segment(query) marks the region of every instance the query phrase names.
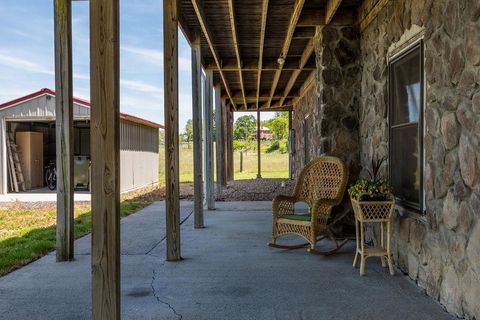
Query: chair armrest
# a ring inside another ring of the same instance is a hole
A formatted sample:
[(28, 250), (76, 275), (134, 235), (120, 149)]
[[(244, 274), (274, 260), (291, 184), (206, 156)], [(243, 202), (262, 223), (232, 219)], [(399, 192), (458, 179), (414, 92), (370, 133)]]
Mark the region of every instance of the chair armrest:
[(312, 207), (312, 212), (311, 210), (312, 217), (312, 221), (313, 223), (317, 223), (322, 225), (326, 225), (327, 221), (330, 216), (332, 209), (336, 204), (337, 206), (337, 201), (329, 199), (321, 199), (316, 201)]
[(287, 214), (294, 214), (294, 205), (297, 201), (296, 197), (283, 195), (278, 195), (273, 199), (272, 204), (272, 211), (274, 216), (281, 216)]

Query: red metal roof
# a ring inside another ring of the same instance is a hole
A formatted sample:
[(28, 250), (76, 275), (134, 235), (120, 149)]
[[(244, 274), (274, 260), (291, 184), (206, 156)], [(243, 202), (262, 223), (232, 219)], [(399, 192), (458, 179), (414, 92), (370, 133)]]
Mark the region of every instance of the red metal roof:
[[(0, 109), (13, 106), (32, 99), (45, 95), (55, 96), (55, 91), (47, 88), (45, 88), (40, 90), (26, 95), (10, 101), (0, 104)], [(163, 125), (152, 121), (135, 116), (122, 112), (120, 112), (120, 118), (143, 124), (150, 126), (161, 128), (163, 129), (164, 127)], [(90, 102), (81, 98), (73, 97), (73, 102), (87, 107), (91, 107)]]

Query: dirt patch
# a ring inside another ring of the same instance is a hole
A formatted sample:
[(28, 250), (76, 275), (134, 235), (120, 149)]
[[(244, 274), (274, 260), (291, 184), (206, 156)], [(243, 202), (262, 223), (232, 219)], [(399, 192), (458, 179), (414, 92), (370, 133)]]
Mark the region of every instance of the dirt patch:
[[(281, 194), (290, 195), (294, 187), (294, 181), (287, 179), (252, 179), (248, 180), (240, 180), (230, 181), (227, 186), (223, 188), (223, 196), (216, 201), (271, 201), (276, 195)], [(121, 200), (139, 201), (148, 203), (165, 199), (165, 187), (157, 187), (144, 188), (130, 192), (121, 195)], [(7, 208), (13, 210), (44, 210), (55, 209), (56, 202), (23, 202), (18, 201), (0, 204), (1, 208)], [(180, 199), (185, 200), (193, 200), (193, 183), (180, 183)], [(75, 207), (89, 207), (91, 202), (75, 202)]]
[(222, 201), (271, 201), (277, 195), (281, 194), (288, 195), (292, 194), (294, 187), (294, 181), (287, 179), (252, 179), (250, 180), (238, 180), (229, 182), (223, 191)]
[[(230, 181), (226, 187), (224, 187), (222, 197), (217, 199), (217, 201), (271, 201), (276, 195), (281, 194), (289, 195), (293, 192), (294, 186), (294, 181), (287, 179), (251, 179), (247, 180), (240, 180)], [(143, 201), (157, 201), (165, 199), (165, 187), (157, 187), (153, 188), (148, 188), (126, 194), (122, 196), (122, 200), (131, 199)], [(193, 183), (180, 183), (180, 199), (185, 200), (193, 200)]]

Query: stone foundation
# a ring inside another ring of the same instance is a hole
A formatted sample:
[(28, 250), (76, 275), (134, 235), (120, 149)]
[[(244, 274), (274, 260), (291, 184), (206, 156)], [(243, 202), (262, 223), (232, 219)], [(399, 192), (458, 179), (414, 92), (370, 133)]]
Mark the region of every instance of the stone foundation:
[[(296, 150), (293, 160), (293, 170), (296, 176), (308, 161), (323, 154), (338, 156), (346, 162), (350, 172), (350, 183), (358, 177), (359, 170), (358, 113), (360, 90), (360, 81), (361, 77), (359, 33), (357, 27), (347, 26), (327, 26), (318, 29), (314, 39), (316, 59), (316, 81), (314, 85), (294, 107), (293, 127), (296, 132), (295, 142)], [(354, 234), (354, 221), (348, 197), (345, 197), (343, 204), (335, 209), (333, 216), (336, 225), (335, 232)], [(308, 150), (305, 150), (305, 134), (307, 134), (308, 142)]]
[[(357, 180), (358, 174), (365, 176), (372, 158), (388, 157), (388, 57), (413, 40), (423, 37), (425, 60), (425, 87), (424, 188), (426, 199), (426, 215), (397, 210), (394, 220), (394, 256), (397, 266), (425, 289), (426, 293), (444, 305), (449, 312), (468, 319), (480, 318), (480, 2), (475, 0), (390, 0), (361, 34), (353, 27), (328, 26), (318, 31), (315, 43), (317, 66), (316, 83), (294, 107), (293, 127), (296, 131), (294, 163), (294, 173), (298, 173), (304, 165), (306, 154), (310, 159), (323, 153), (328, 153), (340, 156), (350, 165), (351, 181)], [(304, 152), (305, 123), (309, 138), (309, 148)]]
[(360, 158), (363, 169), (368, 166), (372, 158), (388, 156), (388, 86), (387, 57), (401, 44), (418, 37), (424, 37), (426, 88), (424, 155), (425, 153), (424, 186), (426, 197), (426, 215), (407, 213), (401, 218), (397, 213), (394, 230), (395, 260), (398, 266), (422, 287), (426, 289), (427, 294), (440, 301), (451, 313), (469, 318), (480, 317), (480, 165), (480, 114), (478, 109), (480, 98), (480, 7), (479, 1), (453, 0), (407, 0), (403, 1), (390, 1), (377, 17), (361, 35), (361, 63), (363, 67), (360, 110)]

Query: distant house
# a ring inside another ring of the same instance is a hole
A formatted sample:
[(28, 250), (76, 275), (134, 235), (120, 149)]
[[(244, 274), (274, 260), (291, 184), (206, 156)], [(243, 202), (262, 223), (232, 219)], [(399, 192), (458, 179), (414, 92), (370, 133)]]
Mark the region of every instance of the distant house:
[(260, 132), (260, 139), (263, 140), (273, 140), (273, 134), (272, 134), (270, 129), (266, 127), (261, 127)]
[[(45, 187), (44, 171), (45, 165), (55, 160), (56, 156), (55, 113), (55, 91), (48, 89), (43, 89), (0, 105), (0, 193), (5, 194), (12, 190), (12, 171), (8, 164), (12, 153), (8, 146), (10, 142), (14, 142), (23, 153), (19, 153), (22, 171), (24, 171), (27, 189), (36, 189)], [(151, 121), (124, 113), (120, 113), (120, 134), (120, 188), (122, 192), (159, 183), (159, 158), (158, 154), (159, 140), (159, 129), (164, 126)], [(83, 160), (89, 162), (90, 154), (90, 102), (75, 97), (73, 102), (74, 124), (74, 149), (75, 161)]]

